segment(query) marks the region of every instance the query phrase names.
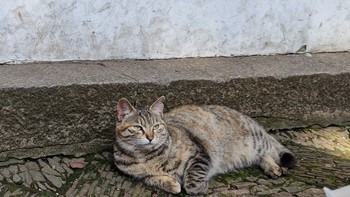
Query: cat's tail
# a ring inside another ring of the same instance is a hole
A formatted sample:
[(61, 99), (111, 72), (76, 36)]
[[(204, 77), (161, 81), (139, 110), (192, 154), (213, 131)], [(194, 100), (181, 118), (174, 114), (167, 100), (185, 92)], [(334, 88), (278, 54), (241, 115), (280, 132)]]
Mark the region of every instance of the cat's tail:
[(282, 147), (279, 151), (280, 162), (280, 166), (282, 167), (291, 168), (295, 167), (295, 166), (297, 162), (295, 155), (288, 149), (284, 147)]

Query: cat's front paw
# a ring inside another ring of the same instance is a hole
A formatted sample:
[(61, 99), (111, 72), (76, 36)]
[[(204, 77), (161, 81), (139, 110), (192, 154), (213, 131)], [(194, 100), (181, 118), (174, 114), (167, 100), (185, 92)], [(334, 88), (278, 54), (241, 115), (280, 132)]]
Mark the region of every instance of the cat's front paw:
[(167, 176), (149, 176), (151, 177), (147, 177), (144, 179), (144, 183), (151, 186), (155, 186), (166, 191), (167, 192), (175, 194), (177, 194), (181, 192), (181, 186), (174, 178)]
[(201, 182), (193, 182), (185, 183), (184, 188), (185, 189), (187, 194), (193, 195), (197, 195), (206, 194), (208, 189), (208, 182), (203, 181)]
[(168, 192), (170, 193), (177, 194), (181, 192), (181, 186), (177, 181), (169, 179), (169, 180), (164, 181), (163, 185), (163, 189)]

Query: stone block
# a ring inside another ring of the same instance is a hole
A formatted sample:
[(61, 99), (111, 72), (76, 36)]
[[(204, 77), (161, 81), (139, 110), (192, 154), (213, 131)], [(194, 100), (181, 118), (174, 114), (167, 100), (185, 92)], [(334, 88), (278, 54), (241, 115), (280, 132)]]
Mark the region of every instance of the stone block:
[(115, 107), (118, 100), (124, 96), (139, 107), (149, 104), (162, 95), (166, 96), (166, 110), (185, 104), (215, 104), (228, 106), (244, 113), (256, 119), (267, 129), (282, 129), (315, 125), (345, 125), (350, 123), (350, 53), (331, 53), (329, 54), (313, 54), (311, 58), (302, 55), (265, 56), (221, 58), (198, 58), (142, 61), (138, 60), (92, 62), (63, 62), (35, 63), (16, 65), (0, 65), (0, 149), (0, 161), (10, 158), (39, 157), (58, 154), (79, 156), (88, 153), (95, 153), (105, 150), (111, 152), (114, 139), (115, 117)]

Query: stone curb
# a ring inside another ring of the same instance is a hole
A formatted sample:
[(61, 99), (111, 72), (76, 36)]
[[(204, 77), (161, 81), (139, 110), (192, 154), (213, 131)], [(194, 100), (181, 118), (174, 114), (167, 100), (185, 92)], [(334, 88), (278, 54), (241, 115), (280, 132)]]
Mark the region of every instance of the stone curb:
[(166, 96), (166, 110), (185, 104), (216, 104), (228, 106), (255, 118), (268, 129), (280, 129), (306, 127), (312, 125), (345, 125), (350, 123), (350, 53), (328, 53), (324, 54), (313, 54), (311, 58), (301, 55), (239, 57), (229, 58), (198, 58), (143, 61), (136, 60), (95, 62), (79, 62), (35, 63), (19, 65), (0, 65), (0, 151), (0, 161), (10, 158), (39, 157), (61, 154), (68, 155), (80, 155), (110, 150), (114, 138), (115, 108), (118, 99), (125, 97), (140, 107), (149, 104), (162, 94)]

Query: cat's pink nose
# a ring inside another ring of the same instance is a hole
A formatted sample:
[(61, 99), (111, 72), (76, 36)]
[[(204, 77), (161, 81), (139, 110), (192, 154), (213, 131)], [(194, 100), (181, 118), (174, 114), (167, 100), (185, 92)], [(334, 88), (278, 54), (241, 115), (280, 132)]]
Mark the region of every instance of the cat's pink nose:
[(154, 138), (154, 136), (150, 136), (146, 135), (146, 138), (151, 142)]

